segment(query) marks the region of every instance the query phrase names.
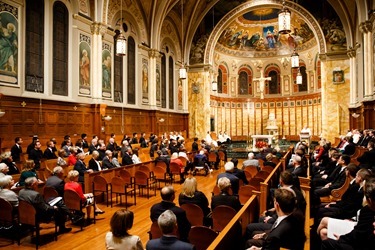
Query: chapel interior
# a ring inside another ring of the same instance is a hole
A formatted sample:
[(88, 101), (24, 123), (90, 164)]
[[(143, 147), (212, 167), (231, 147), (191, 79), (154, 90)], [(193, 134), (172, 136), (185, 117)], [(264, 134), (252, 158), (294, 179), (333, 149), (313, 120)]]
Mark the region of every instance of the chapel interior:
[[(16, 137), (22, 137), (26, 147), (37, 134), (42, 144), (51, 138), (56, 138), (59, 144), (67, 134), (75, 141), (84, 133), (88, 135), (89, 142), (94, 134), (107, 141), (113, 132), (118, 141), (125, 135), (131, 136), (134, 132), (160, 135), (174, 131), (181, 132), (186, 139), (204, 139), (209, 131), (214, 140), (224, 130), (234, 141), (246, 142), (250, 146), (251, 136), (268, 135), (270, 125), (274, 128), (272, 140), (298, 141), (302, 128), (310, 128), (312, 140), (316, 142), (322, 137), (332, 142), (351, 129), (374, 129), (375, 121), (375, 0), (369, 0), (109, 0), (0, 0), (0, 152), (9, 151)], [(110, 214), (98, 226), (86, 229), (92, 240), (91, 246), (77, 234), (49, 246), (66, 249), (71, 247), (69, 239), (83, 247), (103, 246), (103, 236), (108, 229)], [(134, 233), (139, 234), (145, 244), (149, 227), (149, 207), (160, 199), (160, 194), (150, 199), (142, 198), (135, 220)], [(291, 12), (291, 28), (286, 32), (279, 32), (278, 14), (284, 6)], [(210, 193), (215, 184), (216, 175), (199, 179), (205, 193)], [(118, 53), (119, 40), (126, 40), (124, 53)], [(106, 213), (113, 213), (116, 209), (106, 207)], [(26, 246), (33, 250), (33, 243)]]

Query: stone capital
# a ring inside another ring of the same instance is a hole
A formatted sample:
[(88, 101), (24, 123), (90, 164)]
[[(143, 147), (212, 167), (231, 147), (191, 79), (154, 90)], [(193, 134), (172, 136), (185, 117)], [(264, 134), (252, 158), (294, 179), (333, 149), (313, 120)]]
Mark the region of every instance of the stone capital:
[(372, 31), (372, 22), (370, 21), (367, 21), (360, 23), (359, 28), (362, 33), (367, 33)]
[(95, 22), (93, 23), (92, 23), (90, 27), (91, 29), (91, 33), (95, 35), (99, 35), (104, 36), (105, 32), (106, 34), (107, 26), (102, 23), (99, 23)]
[(149, 57), (152, 58), (160, 58), (161, 56), (161, 52), (160, 54), (159, 50), (154, 49), (150, 49), (148, 52)]

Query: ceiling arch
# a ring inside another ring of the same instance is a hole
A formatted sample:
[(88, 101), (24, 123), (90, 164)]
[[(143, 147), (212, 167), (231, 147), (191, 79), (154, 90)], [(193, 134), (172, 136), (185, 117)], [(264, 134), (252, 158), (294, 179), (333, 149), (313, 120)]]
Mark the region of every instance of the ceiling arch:
[[(236, 17), (241, 16), (250, 11), (258, 8), (256, 7), (261, 7), (274, 8), (281, 9), (282, 5), (280, 1), (272, 0), (263, 0), (261, 1), (255, 1), (247, 2), (238, 6), (231, 11), (226, 14), (218, 23), (211, 34), (208, 39), (206, 48), (204, 56), (204, 64), (209, 64), (213, 65), (215, 48), (221, 34)], [(304, 21), (308, 24), (315, 36), (318, 44), (318, 49), (320, 53), (326, 53), (326, 44), (323, 32), (320, 27), (316, 19), (305, 9), (299, 5), (293, 2), (286, 2), (286, 6), (293, 12), (298, 13)]]

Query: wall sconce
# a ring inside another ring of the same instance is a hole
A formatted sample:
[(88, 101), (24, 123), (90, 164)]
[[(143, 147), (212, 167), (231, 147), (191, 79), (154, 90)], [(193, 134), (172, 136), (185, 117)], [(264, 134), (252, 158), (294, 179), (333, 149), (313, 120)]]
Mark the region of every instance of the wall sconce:
[(357, 118), (361, 115), (360, 114), (354, 113), (352, 113), (352, 117), (356, 119)]
[(161, 123), (162, 123), (166, 120), (164, 118), (160, 118), (158, 121)]
[(0, 117), (3, 117), (5, 115), (5, 111), (0, 110)]
[(102, 116), (102, 120), (107, 121), (111, 121), (112, 119), (112, 117), (108, 115), (104, 116)]

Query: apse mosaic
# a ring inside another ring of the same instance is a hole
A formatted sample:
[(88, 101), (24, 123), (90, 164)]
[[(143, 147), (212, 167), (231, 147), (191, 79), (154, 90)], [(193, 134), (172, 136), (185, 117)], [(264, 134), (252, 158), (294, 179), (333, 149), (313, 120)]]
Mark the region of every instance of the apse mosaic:
[(268, 8), (250, 11), (236, 18), (222, 33), (218, 41), (219, 46), (216, 48), (225, 53), (237, 55), (240, 52), (268, 52), (266, 53), (261, 53), (267, 56), (290, 54), (295, 48), (302, 49), (317, 45), (313, 33), (309, 26), (299, 16), (292, 14), (292, 32), (289, 34), (279, 34), (277, 29), (278, 27), (278, 15), (279, 9)]

